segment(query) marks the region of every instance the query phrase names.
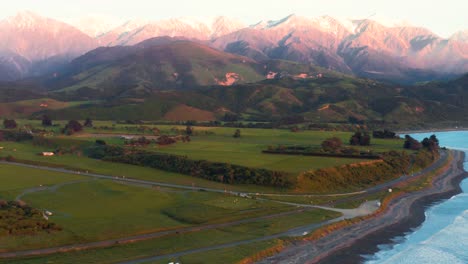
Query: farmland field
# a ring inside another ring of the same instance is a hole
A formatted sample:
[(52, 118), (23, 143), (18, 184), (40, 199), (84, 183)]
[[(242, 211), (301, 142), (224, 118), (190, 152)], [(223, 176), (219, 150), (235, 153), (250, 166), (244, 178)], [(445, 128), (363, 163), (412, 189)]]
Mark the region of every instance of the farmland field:
[[(71, 174), (59, 173), (0, 164), (0, 179), (8, 184), (2, 186), (0, 193), (9, 195), (3, 198), (9, 199), (24, 190), (41, 185), (50, 188), (25, 194), (21, 199), (36, 208), (53, 212), (49, 220), (63, 227), (62, 231), (55, 233), (46, 233), (30, 236), (14, 236), (0, 237), (3, 250), (15, 250), (44, 247), (44, 242), (47, 241), (47, 246), (53, 246), (94, 241), (193, 226), (230, 222), (243, 219), (254, 219), (261, 216), (294, 210), (293, 207), (273, 202), (238, 197), (222, 194), (166, 188), (154, 188), (124, 184), (108, 180), (97, 180)], [(76, 257), (94, 262), (107, 263), (137, 255), (151, 254), (150, 247), (161, 253), (188, 249), (200, 246), (206, 246), (244, 239), (251, 239), (288, 230), (296, 226), (306, 225), (336, 217), (338, 213), (317, 209), (298, 214), (281, 216), (272, 219), (256, 220), (225, 227), (182, 234), (167, 235), (161, 238), (116, 247), (97, 249), (80, 252), (54, 255), (32, 260), (22, 259), (18, 263), (41, 263), (41, 261), (56, 260), (62, 263)], [(113, 258), (109, 259), (106, 252), (112, 253)], [(9, 172), (16, 170), (14, 177)], [(8, 263), (17, 263), (11, 259)]]
[[(222, 162), (256, 168), (283, 171), (295, 175), (305, 171), (361, 162), (362, 159), (326, 157), (298, 156), (289, 155), (267, 154), (262, 153), (268, 146), (289, 145), (302, 145), (319, 146), (323, 140), (334, 136), (338, 137), (346, 144), (353, 133), (343, 132), (304, 131), (294, 133), (283, 129), (241, 129), (241, 138), (232, 138), (236, 128), (214, 127), (194, 127), (194, 134), (191, 141), (187, 143), (180, 142), (167, 146), (150, 145), (143, 150), (186, 156), (191, 159)], [(273, 192), (284, 191), (262, 186), (234, 185), (225, 186), (221, 184), (189, 176), (152, 169), (122, 164), (104, 162), (87, 158), (83, 153), (65, 155), (46, 158), (36, 155), (42, 151), (53, 151), (48, 147), (32, 146), (27, 142), (16, 143), (8, 142), (3, 142), (4, 150), (0, 151), (0, 156), (10, 155), (18, 159), (42, 162), (99, 173), (118, 176), (123, 176), (141, 179), (205, 187), (225, 188), (255, 192)], [(108, 121), (93, 121), (94, 128), (85, 128), (84, 132), (69, 136), (57, 135), (50, 138), (59, 145), (91, 145), (97, 139), (105, 140), (109, 144), (124, 146), (124, 140), (119, 135), (131, 134), (152, 135), (152, 133), (139, 131), (140, 125), (114, 124)], [(402, 150), (403, 140), (373, 139), (371, 146), (356, 148), (378, 152), (393, 150)], [(161, 134), (174, 135), (185, 131), (186, 126), (160, 125), (149, 125), (148, 128), (158, 127)], [(22, 125), (28, 124), (34, 127), (43, 127), (35, 120), (19, 120)], [(64, 125), (65, 121), (58, 121), (57, 124)], [(52, 127), (51, 130), (57, 130), (56, 126)]]

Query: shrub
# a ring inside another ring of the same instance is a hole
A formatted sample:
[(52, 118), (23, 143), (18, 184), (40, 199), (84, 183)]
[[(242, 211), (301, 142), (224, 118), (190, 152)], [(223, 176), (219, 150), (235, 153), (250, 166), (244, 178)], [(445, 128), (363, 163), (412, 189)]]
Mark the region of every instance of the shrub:
[(406, 135), (403, 147), (406, 149), (416, 150), (420, 150), (422, 148), (422, 144), (415, 139), (408, 135)]
[(4, 236), (23, 235), (34, 235), (40, 232), (49, 232), (62, 230), (55, 223), (51, 223), (45, 219), (42, 212), (29, 206), (25, 203), (21, 201), (6, 201), (2, 200), (0, 203), (0, 219), (2, 220), (0, 226), (0, 237)]
[(15, 120), (11, 119), (5, 119), (3, 123), (5, 129), (13, 129), (17, 128), (17, 124)]
[(370, 144), (370, 137), (368, 133), (366, 132), (362, 133), (360, 132), (356, 132), (350, 139), (350, 145), (356, 145), (365, 146), (369, 146)]
[[(168, 145), (176, 143), (176, 140), (173, 138), (166, 135), (163, 135), (159, 137), (156, 142), (159, 145)], [(190, 139), (189, 135), (183, 138), (187, 138)]]
[(342, 146), (342, 140), (336, 137), (332, 137), (323, 141), (321, 145), (323, 150), (326, 152), (335, 152), (341, 148)]
[(186, 127), (186, 135), (190, 136), (193, 135), (194, 130), (192, 126), (188, 125)]
[(396, 133), (388, 130), (385, 130), (381, 131), (373, 131), (373, 137), (375, 138), (390, 139), (397, 138)]
[(52, 121), (49, 116), (45, 115), (43, 115), (42, 120), (42, 125), (45, 126), (51, 126), (53, 125)]
[(84, 123), (84, 127), (93, 127), (93, 123), (91, 119), (90, 118), (86, 118), (85, 122)]
[(234, 138), (240, 138), (241, 137), (241, 133), (240, 129), (236, 129), (234, 134), (233, 135)]
[(71, 135), (75, 133), (75, 132), (79, 132), (82, 131), (83, 127), (82, 126), (78, 121), (74, 120), (70, 120), (63, 130), (62, 131), (64, 134)]
[(25, 131), (19, 130), (20, 131), (12, 130), (0, 130), (0, 141), (13, 141), (17, 142), (29, 140), (32, 140), (33, 138), (32, 134)]

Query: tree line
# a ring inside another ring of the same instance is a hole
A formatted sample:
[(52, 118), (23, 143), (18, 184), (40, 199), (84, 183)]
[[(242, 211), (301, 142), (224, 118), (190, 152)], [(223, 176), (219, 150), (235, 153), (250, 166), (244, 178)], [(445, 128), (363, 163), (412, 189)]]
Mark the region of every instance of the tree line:
[(215, 162), (203, 160), (192, 160), (185, 156), (175, 155), (137, 150), (127, 150), (119, 146), (103, 145), (95, 145), (87, 149), (87, 153), (89, 157), (114, 162), (124, 163), (154, 168), (177, 173), (188, 175), (213, 181), (231, 184), (252, 184), (264, 186), (269, 186), (285, 188), (290, 187), (293, 185), (286, 172), (275, 171), (259, 168), (254, 168), (220, 162)]

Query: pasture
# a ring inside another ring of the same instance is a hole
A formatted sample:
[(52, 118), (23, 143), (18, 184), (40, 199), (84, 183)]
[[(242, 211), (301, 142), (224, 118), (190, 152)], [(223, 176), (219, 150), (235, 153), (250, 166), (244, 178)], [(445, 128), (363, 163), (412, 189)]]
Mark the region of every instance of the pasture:
[[(167, 188), (157, 188), (131, 185), (109, 180), (98, 180), (78, 175), (50, 172), (29, 168), (22, 168), (1, 164), (0, 169), (0, 179), (9, 184), (1, 185), (0, 194), (8, 193), (8, 199), (18, 193), (36, 187), (40, 184), (49, 187), (24, 194), (22, 199), (35, 208), (52, 211), (50, 220), (64, 228), (59, 232), (38, 234), (31, 236), (9, 236), (0, 238), (3, 251), (21, 250), (95, 241), (186, 227), (231, 222), (238, 220), (252, 220), (214, 229), (195, 231), (187, 233), (178, 233), (140, 242), (90, 250), (57, 254), (46, 256), (13, 260), (0, 260), (0, 263), (42, 263), (52, 261), (56, 263), (68, 263), (75, 259), (88, 263), (108, 263), (156, 254), (162, 254), (242, 240), (253, 239), (285, 231), (298, 226), (308, 225), (337, 217), (338, 213), (318, 209), (266, 219), (254, 220), (258, 217), (294, 210), (294, 207), (273, 202), (244, 198), (223, 194)], [(235, 251), (236, 259), (245, 257), (254, 252), (242, 247), (238, 249), (231, 249), (227, 252)], [(11, 177), (11, 171), (15, 171), (15, 177)]]
[[(41, 185), (50, 187), (57, 186), (57, 188), (39, 189), (21, 196), (23, 200), (35, 208), (52, 211), (54, 215), (51, 220), (63, 227), (64, 231), (54, 234), (48, 234), (31, 237), (12, 237), (0, 239), (0, 243), (7, 249), (27, 248), (42, 245), (45, 238), (49, 241), (48, 245), (56, 245), (73, 242), (83, 242), (101, 240), (120, 237), (133, 234), (145, 233), (203, 224), (218, 223), (260, 216), (293, 209), (292, 207), (272, 202), (243, 198), (222, 194), (162, 188), (152, 188), (125, 184), (108, 180), (95, 180), (91, 178), (27, 168), (21, 168), (5, 165), (0, 165), (0, 177), (6, 184), (0, 188), (0, 195), (6, 199), (14, 199), (15, 195), (32, 188)], [(15, 177), (11, 179), (11, 173), (15, 169)]]

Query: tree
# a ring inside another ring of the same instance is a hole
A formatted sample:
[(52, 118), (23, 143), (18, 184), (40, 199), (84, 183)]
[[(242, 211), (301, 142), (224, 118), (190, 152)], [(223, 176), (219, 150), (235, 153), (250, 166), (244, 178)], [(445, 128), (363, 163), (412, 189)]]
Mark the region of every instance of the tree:
[(193, 131), (194, 131), (193, 127), (189, 125), (187, 125), (186, 130), (186, 134), (189, 136), (193, 135)]
[(64, 134), (71, 135), (75, 133), (76, 132), (82, 131), (83, 127), (82, 126), (78, 121), (74, 120), (70, 120), (63, 130), (62, 131)]
[(47, 115), (43, 115), (42, 120), (42, 125), (45, 126), (52, 126), (53, 124), (52, 125), (52, 121)]
[(356, 132), (353, 136), (351, 136), (349, 143), (350, 141), (350, 145), (360, 145), (361, 132), (360, 134), (360, 132)]
[(384, 139), (389, 138), (387, 139), (397, 138), (397, 137), (396, 133), (385, 129), (386, 130), (381, 131), (379, 130), (373, 131), (373, 137), (376, 138), (380, 138)]
[[(173, 138), (166, 135), (162, 135), (157, 139), (156, 144), (161, 145), (168, 145), (176, 143), (176, 140)], [(186, 137), (190, 138), (189, 136)]]
[(84, 125), (86, 127), (93, 127), (93, 125), (92, 121), (89, 117), (87, 118), (86, 119)]
[(293, 132), (299, 132), (299, 127), (298, 126), (294, 126), (290, 128), (290, 131)]
[(364, 133), (360, 139), (360, 145), (363, 146), (369, 146), (370, 144), (370, 135), (368, 133)]
[(370, 136), (367, 132), (363, 133), (359, 132), (356, 132), (350, 139), (350, 145), (356, 145), (365, 146), (369, 146), (370, 144)]
[(223, 118), (223, 121), (228, 122), (234, 122), (239, 120), (239, 116), (237, 114), (233, 113), (231, 113), (227, 112), (227, 114), (226, 112)]
[(17, 124), (15, 120), (11, 119), (5, 119), (3, 123), (4, 127), (4, 128), (9, 129), (13, 129), (17, 128)]
[(418, 150), (422, 148), (422, 144), (415, 139), (408, 135), (406, 135), (405, 138), (404, 146), (403, 146), (405, 149)]
[(233, 135), (234, 138), (240, 138), (241, 137), (241, 133), (240, 129), (236, 129), (235, 133)]
[(100, 139), (97, 139), (95, 142), (96, 145), (103, 145), (101, 146), (107, 145), (105, 141)]
[(326, 152), (335, 152), (339, 150), (342, 146), (342, 140), (336, 137), (331, 137), (333, 138), (329, 138), (323, 141), (321, 145), (323, 150)]
[(428, 138), (424, 138), (422, 142), (421, 143), (423, 147), (428, 149), (429, 151), (434, 152), (438, 151), (439, 149), (439, 142), (435, 135), (432, 135)]

